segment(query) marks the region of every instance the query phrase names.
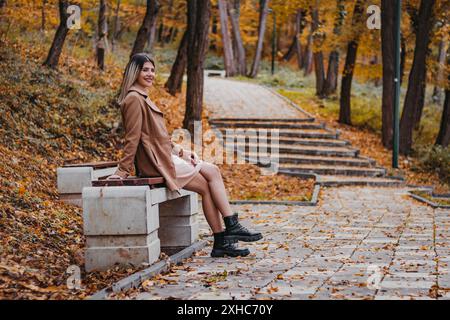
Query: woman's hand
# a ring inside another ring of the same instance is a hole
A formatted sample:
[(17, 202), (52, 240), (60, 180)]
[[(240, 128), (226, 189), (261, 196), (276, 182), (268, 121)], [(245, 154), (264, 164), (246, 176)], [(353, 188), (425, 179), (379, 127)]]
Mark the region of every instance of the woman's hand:
[(114, 174), (110, 176), (106, 179), (109, 180), (123, 179), (122, 178), (122, 177), (118, 175)]
[(192, 151), (190, 154), (190, 158), (191, 162), (194, 166), (198, 164), (200, 160), (200, 159), (196, 153)]

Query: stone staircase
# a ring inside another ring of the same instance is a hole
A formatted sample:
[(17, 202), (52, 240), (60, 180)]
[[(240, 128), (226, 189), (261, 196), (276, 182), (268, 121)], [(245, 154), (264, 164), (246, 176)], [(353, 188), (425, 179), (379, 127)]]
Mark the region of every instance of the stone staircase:
[[(340, 139), (340, 133), (327, 128), (324, 123), (318, 123), (314, 118), (309, 117), (300, 119), (257, 119), (221, 118), (209, 119), (212, 128), (219, 130), (230, 139), (230, 133), (234, 140), (233, 146), (225, 145), (226, 149), (241, 153), (246, 160), (253, 159), (258, 159), (258, 165), (265, 167), (269, 161), (267, 157), (272, 153), (271, 147), (271, 129), (278, 129), (278, 137), (273, 136), (279, 140), (278, 149), (273, 152), (278, 155), (278, 173), (294, 176), (308, 177), (314, 174), (317, 178), (316, 182), (325, 186), (367, 185), (374, 186), (399, 186), (404, 184), (403, 180), (386, 177), (386, 169), (378, 166), (374, 160), (360, 155), (359, 150), (352, 147), (350, 142)], [(264, 135), (267, 131), (267, 140), (259, 140), (258, 132)], [(266, 158), (261, 157), (258, 150), (263, 154), (266, 149)]]

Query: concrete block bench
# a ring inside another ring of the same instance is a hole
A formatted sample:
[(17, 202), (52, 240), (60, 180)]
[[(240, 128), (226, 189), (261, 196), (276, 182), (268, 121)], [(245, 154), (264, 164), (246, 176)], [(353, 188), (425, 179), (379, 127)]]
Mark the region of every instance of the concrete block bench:
[(97, 162), (93, 163), (69, 164), (62, 166), (64, 167), (57, 168), (57, 186), (60, 197), (62, 201), (76, 205), (82, 207), (82, 195), (81, 197), (83, 187), (87, 187), (92, 186), (92, 181), (95, 181), (99, 179), (113, 174), (116, 170), (118, 162)]
[(197, 194), (183, 189), (180, 194), (173, 192), (162, 186), (163, 178), (136, 178), (132, 179), (94, 181), (92, 187), (84, 187), (82, 192), (84, 232), (86, 239), (85, 269), (89, 272), (95, 270), (105, 270), (116, 264), (131, 264), (135, 266), (154, 263), (159, 258), (161, 251), (172, 253), (184, 249), (198, 240), (198, 224), (197, 220), (198, 208)]
[(205, 69), (204, 72), (204, 77), (206, 78), (212, 76), (218, 76), (222, 78), (225, 78), (226, 74), (226, 71), (224, 70), (219, 70)]

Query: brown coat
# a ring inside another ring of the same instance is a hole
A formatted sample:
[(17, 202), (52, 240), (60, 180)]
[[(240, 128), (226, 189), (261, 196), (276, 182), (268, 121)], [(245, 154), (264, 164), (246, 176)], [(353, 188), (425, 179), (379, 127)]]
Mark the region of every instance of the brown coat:
[(115, 173), (123, 178), (127, 177), (135, 164), (139, 175), (144, 177), (161, 176), (165, 179), (167, 187), (172, 191), (181, 189), (177, 184), (175, 167), (172, 158), (172, 152), (177, 152), (178, 145), (173, 144), (167, 130), (165, 125), (163, 112), (152, 102), (145, 91), (133, 85), (129, 90), (121, 106), (122, 119), (125, 131), (125, 137), (124, 154), (118, 165), (118, 169)]

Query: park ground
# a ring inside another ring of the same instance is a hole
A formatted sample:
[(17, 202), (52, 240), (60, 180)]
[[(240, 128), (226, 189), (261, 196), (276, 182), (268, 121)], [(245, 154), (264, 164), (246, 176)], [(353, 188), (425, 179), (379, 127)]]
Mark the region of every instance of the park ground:
[[(133, 267), (112, 269), (106, 272), (82, 274), (85, 291), (71, 291), (66, 288), (67, 266), (83, 264), (82, 210), (59, 202), (56, 187), (56, 168), (66, 161), (117, 160), (121, 143), (120, 113), (111, 102), (119, 85), (126, 54), (120, 49), (111, 58), (109, 70), (103, 73), (96, 70), (85, 49), (76, 48), (70, 41), (58, 72), (43, 69), (40, 65), (49, 45), (50, 35), (43, 39), (27, 34), (19, 36), (20, 30), (11, 30), (10, 36), (1, 38), (0, 113), (1, 158), (6, 159), (0, 166), (1, 203), (0, 297), (14, 299), (81, 299), (138, 270)], [(253, 255), (247, 260), (209, 262), (207, 249), (180, 268), (151, 281), (161, 297), (173, 295), (165, 286), (172, 276), (172, 284), (193, 283), (186, 285), (186, 297), (201, 298), (200, 291), (210, 297), (227, 292), (222, 286), (230, 285), (229, 296), (262, 298), (279, 297), (344, 297), (373, 298), (385, 297), (425, 298), (448, 297), (448, 211), (428, 207), (406, 197), (404, 189), (362, 188), (323, 189), (318, 207), (308, 208), (280, 206), (235, 206), (236, 211), (242, 212), (245, 223), (253, 225), (266, 234), (264, 241), (250, 245)], [(389, 167), (390, 152), (380, 145), (378, 111), (380, 92), (369, 85), (356, 85), (353, 95), (355, 127), (341, 126), (336, 123), (336, 99), (320, 100), (314, 97), (312, 79), (301, 77), (290, 65), (280, 66), (276, 77), (270, 77), (268, 64), (264, 63), (258, 83), (272, 86), (329, 125), (340, 129), (347, 140), (385, 167)], [(244, 171), (223, 165), (222, 170), (232, 199), (279, 199), (297, 200), (311, 197), (313, 182), (291, 177), (260, 177), (257, 167), (247, 164)], [(434, 109), (438, 107), (428, 102), (416, 152), (413, 157), (401, 158), (402, 173), (411, 184), (436, 186), (438, 191), (448, 192), (449, 150), (433, 150), (428, 147), (438, 129)], [(175, 51), (165, 48), (154, 53), (160, 64), (156, 87), (151, 94), (157, 104), (166, 111), (169, 131), (180, 126), (184, 107), (184, 92), (176, 97), (169, 96), (162, 88)], [(364, 287), (368, 265), (379, 266), (382, 271), (381, 289), (374, 290)], [(137, 294), (130, 292), (130, 297), (151, 298), (155, 293), (148, 289), (149, 281)], [(239, 282), (240, 275), (245, 275), (256, 271), (255, 286)], [(210, 56), (205, 67), (220, 66), (219, 58)], [(281, 259), (288, 259), (286, 265), (280, 264)], [(383, 293), (383, 281), (388, 287)], [(209, 236), (203, 227), (205, 239)], [(267, 190), (263, 194), (254, 190)], [(73, 55), (86, 58), (74, 59)]]

